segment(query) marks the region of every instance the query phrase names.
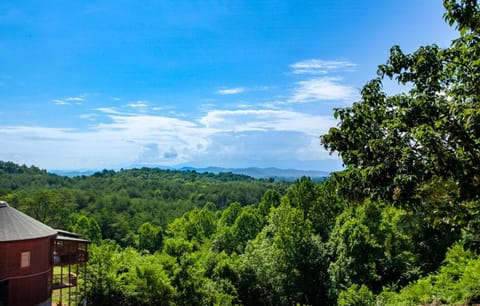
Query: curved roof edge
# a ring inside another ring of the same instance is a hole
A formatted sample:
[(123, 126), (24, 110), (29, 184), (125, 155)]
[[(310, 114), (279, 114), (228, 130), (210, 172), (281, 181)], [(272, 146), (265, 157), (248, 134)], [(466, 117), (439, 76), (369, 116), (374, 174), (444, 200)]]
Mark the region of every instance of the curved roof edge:
[(11, 207), (5, 201), (0, 201), (0, 242), (16, 241), (42, 238), (56, 235), (57, 231), (37, 220)]

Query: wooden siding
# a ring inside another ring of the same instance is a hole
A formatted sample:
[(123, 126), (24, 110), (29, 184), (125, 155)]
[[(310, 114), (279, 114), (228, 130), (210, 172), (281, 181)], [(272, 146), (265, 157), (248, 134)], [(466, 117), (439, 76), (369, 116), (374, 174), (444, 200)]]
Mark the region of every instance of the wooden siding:
[[(37, 239), (16, 241), (0, 242), (0, 280), (8, 280), (8, 305), (36, 305), (49, 299), (51, 295), (52, 266), (53, 244), (53, 237), (46, 237)], [(21, 262), (22, 252), (30, 252), (30, 262), (28, 267), (21, 267)]]

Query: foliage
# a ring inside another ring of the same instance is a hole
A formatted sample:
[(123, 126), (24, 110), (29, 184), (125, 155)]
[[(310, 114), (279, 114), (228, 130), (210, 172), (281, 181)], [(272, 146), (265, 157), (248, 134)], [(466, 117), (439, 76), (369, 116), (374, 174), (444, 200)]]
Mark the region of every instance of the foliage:
[(325, 273), (323, 248), (319, 239), (314, 235), (311, 224), (308, 220), (304, 220), (303, 213), (300, 209), (294, 208), (285, 203), (270, 212), (267, 224), (254, 240), (247, 245), (243, 259), (242, 274), (247, 276), (249, 281), (253, 278), (259, 288), (252, 292), (250, 288), (242, 292), (250, 299), (249, 304), (256, 304), (264, 302), (270, 305), (290, 305), (296, 302), (311, 303), (318, 303), (325, 295)]
[[(392, 47), (389, 60), (378, 68), (379, 78), (372, 80), (362, 90), (361, 100), (350, 107), (335, 110), (335, 117), (340, 120), (339, 125), (320, 138), (327, 150), (339, 152), (347, 169), (335, 175), (343, 190), (354, 199), (374, 196), (394, 201), (398, 204), (426, 214), (434, 211), (436, 216), (431, 216), (435, 222), (446, 221), (455, 226), (478, 228), (476, 216), (462, 212), (465, 201), (476, 200), (480, 195), (480, 80), (479, 5), (474, 0), (444, 0), (447, 11), (445, 18), (451, 25), (455, 24), (460, 31), (460, 37), (454, 40), (449, 48), (442, 49), (435, 45), (421, 47), (411, 54), (404, 54), (399, 46)], [(389, 96), (382, 88), (384, 78), (394, 79), (401, 85), (405, 85), (409, 92)], [(424, 190), (433, 187), (436, 193), (450, 193), (447, 202), (433, 201), (424, 195)], [(478, 210), (478, 206), (473, 206), (472, 211)]]
[(87, 298), (90, 304), (99, 305), (174, 305), (175, 289), (172, 285), (158, 257), (151, 255), (145, 255), (141, 256), (136, 250), (129, 248), (122, 250), (115, 244), (106, 242), (99, 246), (93, 245), (90, 248), (90, 258), (88, 267), (90, 279), (88, 283)]
[(72, 214), (70, 218), (74, 219), (73, 224), (70, 228), (71, 231), (80, 235), (84, 238), (89, 240), (94, 243), (99, 243), (102, 238), (100, 227), (97, 221), (93, 218), (88, 216)]
[(356, 284), (352, 285), (347, 290), (340, 292), (339, 297), (337, 303), (338, 306), (349, 306), (353, 305), (360, 306), (370, 306), (375, 304), (375, 295), (369, 290), (367, 286), (363, 285), (360, 286)]
[(385, 207), (379, 203), (367, 202), (362, 205), (347, 209), (337, 218), (335, 226), (331, 234), (329, 243), (333, 257), (329, 267), (329, 271), (331, 283), (330, 288), (331, 294), (335, 297), (340, 291), (348, 288), (355, 284), (364, 284), (371, 290), (378, 293), (384, 285), (403, 286), (419, 275), (418, 256), (415, 252), (415, 246), (409, 235), (412, 231), (402, 227), (402, 223), (409, 217), (405, 211), (392, 207)]
[(196, 208), (189, 212), (184, 214), (183, 216), (175, 220), (168, 226), (167, 231), (168, 234), (176, 238), (182, 238), (189, 241), (193, 241), (201, 243), (206, 239), (210, 238), (210, 236), (215, 232), (216, 222), (214, 214), (206, 208), (200, 209)]
[(309, 177), (301, 177), (288, 191), (286, 195), (286, 199), (292, 206), (300, 209), (303, 211), (304, 219), (307, 219), (311, 221), (315, 233), (319, 234), (322, 240), (326, 241), (335, 223), (335, 217), (342, 212), (346, 205), (344, 199), (338, 194), (337, 194), (335, 182), (331, 180), (326, 180), (319, 184), (315, 184)]
[(447, 253), (446, 259), (438, 272), (420, 279), (404, 288), (397, 293), (387, 287), (377, 298), (380, 305), (415, 305), (432, 303), (454, 305), (468, 305), (480, 302), (480, 257), (472, 251), (466, 249), (459, 244), (455, 244)]
[(22, 211), (55, 228), (71, 228), (77, 220), (70, 220), (70, 215), (77, 213), (93, 218), (100, 226), (101, 236), (105, 239), (113, 239), (122, 246), (137, 246), (138, 235), (137, 231), (141, 225), (147, 222), (154, 226), (165, 229), (175, 219), (195, 208), (201, 208), (207, 205), (210, 211), (227, 207), (230, 203), (237, 202), (242, 206), (259, 202), (267, 189), (280, 195), (284, 193), (290, 184), (281, 182), (271, 182), (267, 180), (256, 180), (246, 176), (229, 173), (214, 174), (208, 173), (197, 173), (193, 171), (177, 171), (145, 168), (115, 171), (108, 169), (90, 176), (64, 177), (48, 173), (35, 167), (20, 166), (13, 163), (0, 161), (0, 197)]
[(161, 227), (155, 226), (148, 222), (141, 224), (137, 231), (138, 239), (137, 248), (141, 250), (146, 250), (152, 253), (160, 249), (162, 245), (163, 241), (163, 233)]

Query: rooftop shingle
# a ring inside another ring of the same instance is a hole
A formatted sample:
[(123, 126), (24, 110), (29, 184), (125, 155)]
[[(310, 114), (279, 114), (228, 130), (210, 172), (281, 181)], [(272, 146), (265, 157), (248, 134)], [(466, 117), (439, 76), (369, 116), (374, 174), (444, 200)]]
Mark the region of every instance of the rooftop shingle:
[(56, 235), (57, 231), (35, 219), (11, 207), (5, 201), (0, 201), (0, 242), (10, 241), (25, 240), (47, 237)]

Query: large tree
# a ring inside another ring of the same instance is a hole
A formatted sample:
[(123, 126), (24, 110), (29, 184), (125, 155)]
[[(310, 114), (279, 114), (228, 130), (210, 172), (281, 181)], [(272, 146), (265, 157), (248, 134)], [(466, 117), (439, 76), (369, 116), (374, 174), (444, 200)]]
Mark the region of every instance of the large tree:
[[(338, 126), (330, 129), (326, 135), (321, 136), (321, 142), (329, 152), (338, 152), (347, 170), (335, 175), (345, 192), (355, 199), (361, 199), (372, 196), (392, 200), (416, 210), (440, 212), (436, 218), (459, 224), (470, 224), (479, 210), (477, 200), (480, 196), (480, 7), (476, 0), (444, 0), (445, 20), (459, 31), (459, 37), (453, 41), (449, 47), (443, 49), (435, 45), (423, 46), (410, 54), (405, 54), (399, 46), (392, 47), (387, 63), (378, 67), (378, 77), (366, 84), (361, 92), (361, 99), (351, 107), (335, 109), (335, 117), (340, 120)], [(406, 89), (403, 94), (388, 95), (382, 88), (386, 79), (393, 79)]]

